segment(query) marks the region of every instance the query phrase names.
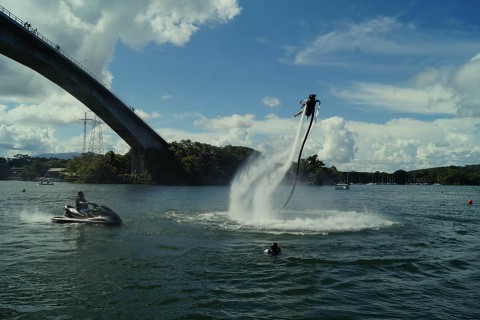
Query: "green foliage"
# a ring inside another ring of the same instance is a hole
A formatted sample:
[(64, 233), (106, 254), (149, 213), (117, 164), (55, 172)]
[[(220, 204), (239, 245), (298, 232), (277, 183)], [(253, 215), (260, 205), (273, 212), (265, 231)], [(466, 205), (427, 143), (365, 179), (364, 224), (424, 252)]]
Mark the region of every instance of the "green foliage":
[(38, 177), (42, 177), (46, 176), (49, 169), (52, 168), (61, 168), (65, 166), (67, 162), (67, 160), (60, 159), (56, 158), (32, 157), (25, 154), (16, 154), (13, 159), (7, 158), (3, 158), (8, 165), (13, 168), (23, 168), (22, 172), (19, 177), (23, 180), (34, 180)]
[[(18, 154), (11, 158), (0, 157), (0, 164), (6, 164), (13, 168), (21, 168), (21, 179), (26, 180), (33, 180), (37, 178), (46, 176), (50, 168), (65, 168), (67, 180), (85, 183), (152, 183), (170, 185), (228, 185), (239, 168), (248, 160), (259, 155), (257, 151), (247, 147), (233, 146), (218, 147), (188, 140), (183, 140), (179, 142), (172, 142), (167, 150), (148, 149), (144, 152), (145, 171), (135, 175), (130, 175), (131, 161), (131, 151), (124, 155), (117, 155), (112, 150), (103, 155), (86, 153), (68, 160), (53, 158), (41, 158), (33, 157), (23, 154)], [(379, 172), (341, 172), (334, 166), (327, 168), (322, 160), (318, 159), (316, 154), (300, 160), (298, 183), (313, 185), (332, 185), (338, 183), (385, 183), (408, 184), (432, 184), (437, 183), (449, 185), (480, 185), (480, 165), (468, 165), (463, 167), (453, 166), (415, 170), (408, 172), (404, 170), (398, 170), (393, 173)], [(297, 164), (293, 162), (283, 182), (289, 183), (293, 181), (297, 168)]]
[[(313, 155), (306, 158), (300, 160), (300, 164), (298, 181), (303, 184), (310, 185), (328, 185), (337, 183), (338, 180), (341, 180), (340, 176), (336, 168), (333, 166), (330, 168), (326, 168), (324, 162), (318, 159), (318, 155)], [(297, 163), (292, 163), (292, 164), (287, 174), (286, 182), (291, 182), (295, 177), (296, 172), (297, 168)]]
[(9, 165), (12, 167), (23, 167), (31, 162), (32, 158), (27, 155), (21, 154), (17, 154), (16, 156), (15, 154), (13, 159), (9, 159)]
[[(298, 180), (306, 184), (323, 184), (322, 180), (324, 171), (324, 163), (318, 159), (317, 155), (309, 157), (305, 159), (300, 159), (299, 175)], [(290, 168), (288, 174), (289, 179), (294, 179), (297, 169), (297, 163), (292, 163)]]
[(68, 161), (66, 168), (67, 173), (70, 181), (75, 181), (81, 183), (130, 183), (134, 178), (129, 175), (130, 171), (130, 154), (123, 155), (116, 155), (112, 150), (104, 155), (99, 155), (91, 153), (85, 153), (79, 156), (75, 157)]
[(147, 149), (144, 153), (144, 161), (146, 170), (150, 173), (150, 176), (153, 183), (168, 185), (183, 185), (187, 184), (185, 174), (180, 165), (176, 160), (172, 150), (161, 150), (151, 148), (153, 149)]
[(408, 181), (409, 175), (407, 171), (403, 170), (398, 170), (394, 172), (394, 179), (393, 181), (398, 184), (404, 185), (404, 184), (408, 183)]
[(409, 183), (427, 183), (429, 184), (436, 183), (452, 185), (480, 185), (480, 165), (468, 165), (464, 167), (453, 166), (416, 170), (409, 172)]
[(151, 172), (152, 179), (155, 183), (162, 184), (201, 185), (224, 185), (229, 184), (237, 170), (245, 160), (257, 152), (250, 148), (233, 146), (219, 147), (198, 142), (193, 142), (189, 140), (183, 140), (179, 142), (172, 142), (167, 151), (153, 150), (147, 150), (145, 158), (145, 166)]

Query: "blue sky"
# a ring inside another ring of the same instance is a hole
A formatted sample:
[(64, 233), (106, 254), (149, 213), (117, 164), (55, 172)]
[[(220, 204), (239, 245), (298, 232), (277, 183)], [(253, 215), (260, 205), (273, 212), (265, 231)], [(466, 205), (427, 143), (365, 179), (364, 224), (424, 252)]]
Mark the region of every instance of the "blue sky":
[[(480, 10), (479, 1), (404, 1), (224, 0), (61, 1), (1, 0), (1, 5), (34, 27), (98, 76), (168, 141), (187, 139), (223, 146), (228, 144), (248, 146), (265, 152), (286, 148), (291, 144), (299, 119), (292, 116), (299, 108), (298, 102), (314, 92), (322, 102), (319, 120), (307, 143), (304, 155), (316, 154), (328, 165), (344, 170), (392, 172), (396, 170), (479, 163), (480, 93), (477, 88), (480, 78), (480, 26), (477, 15)], [(79, 120), (88, 109), (55, 85), (28, 69), (0, 55), (0, 156), (11, 156), (18, 153), (36, 154), (82, 150), (83, 128)], [(104, 149), (125, 153), (129, 147), (103, 124)]]

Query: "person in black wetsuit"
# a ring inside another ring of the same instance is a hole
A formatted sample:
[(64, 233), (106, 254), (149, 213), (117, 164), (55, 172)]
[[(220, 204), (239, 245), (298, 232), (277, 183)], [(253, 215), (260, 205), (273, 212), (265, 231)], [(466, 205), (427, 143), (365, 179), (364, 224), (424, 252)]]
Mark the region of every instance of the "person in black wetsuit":
[(273, 255), (277, 255), (281, 253), (281, 249), (275, 241), (271, 246), (269, 250), (268, 248), (268, 253)]
[(302, 109), (301, 111), (294, 115), (296, 117), (302, 113), (303, 112), (303, 108), (307, 108), (306, 109), (305, 113), (307, 117), (307, 120), (311, 114), (312, 116), (312, 118), (315, 111), (315, 109), (316, 103), (319, 102), (320, 104), (320, 100), (316, 100), (316, 95), (314, 94), (310, 94), (308, 98), (308, 99), (300, 101), (301, 106), (302, 104)]

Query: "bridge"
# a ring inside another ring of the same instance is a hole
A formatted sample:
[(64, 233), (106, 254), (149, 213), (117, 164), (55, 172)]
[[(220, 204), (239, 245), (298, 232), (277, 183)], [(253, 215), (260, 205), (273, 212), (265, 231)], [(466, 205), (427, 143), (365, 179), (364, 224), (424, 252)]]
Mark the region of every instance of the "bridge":
[(99, 117), (127, 143), (132, 148), (132, 172), (143, 172), (143, 161), (142, 156), (144, 151), (149, 148), (154, 148), (162, 150), (168, 148), (168, 143), (161, 137), (126, 104), (101, 81), (74, 59), (61, 49), (60, 45), (52, 42), (42, 35), (27, 22), (21, 20), (2, 6), (0, 6), (0, 54), (5, 56), (39, 73), (71, 94)]

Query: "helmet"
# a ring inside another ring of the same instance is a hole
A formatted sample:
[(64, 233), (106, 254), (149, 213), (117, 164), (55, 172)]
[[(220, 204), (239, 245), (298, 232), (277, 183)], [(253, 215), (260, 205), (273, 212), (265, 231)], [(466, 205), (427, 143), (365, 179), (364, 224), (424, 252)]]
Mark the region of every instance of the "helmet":
[(311, 99), (315, 99), (316, 98), (316, 94), (310, 94), (308, 98)]

